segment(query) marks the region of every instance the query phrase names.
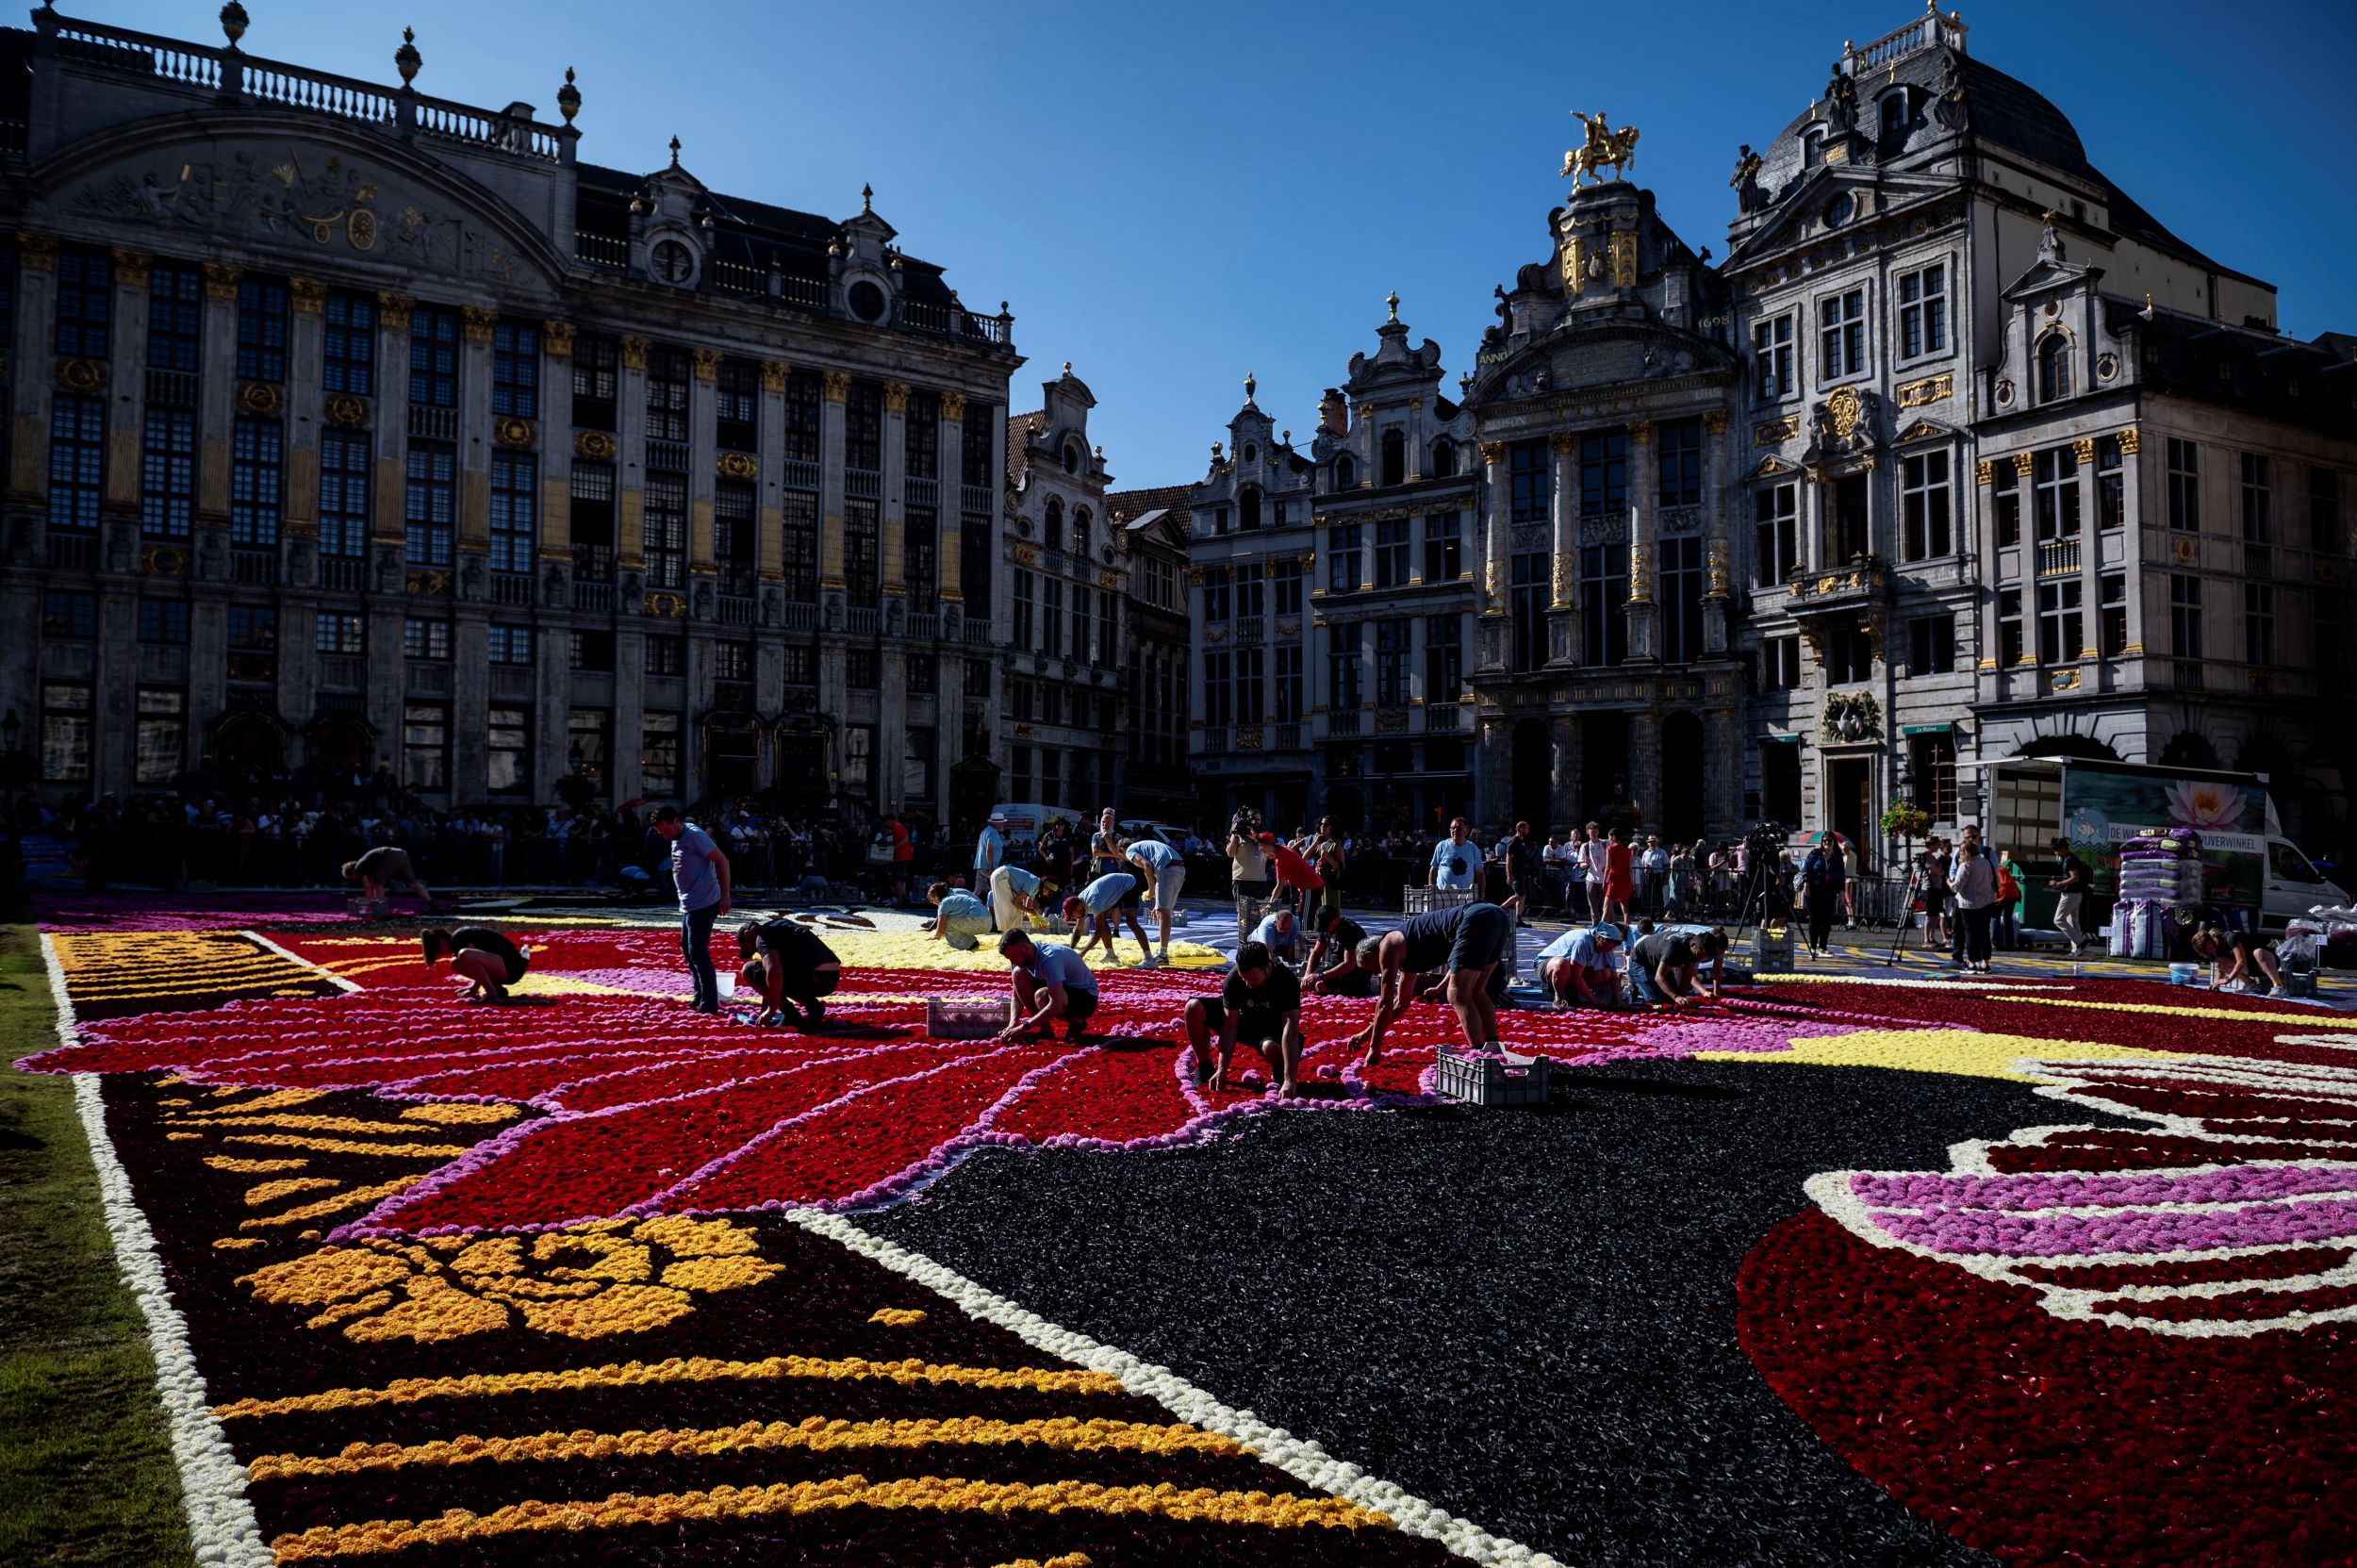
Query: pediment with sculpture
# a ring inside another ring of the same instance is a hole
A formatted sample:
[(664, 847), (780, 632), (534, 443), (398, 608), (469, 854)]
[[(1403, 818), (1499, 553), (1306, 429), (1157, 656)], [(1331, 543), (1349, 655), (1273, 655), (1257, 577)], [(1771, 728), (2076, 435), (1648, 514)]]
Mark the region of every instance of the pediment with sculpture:
[(1811, 442), (1802, 458), (1805, 465), (1818, 466), (1871, 454), (1881, 444), (1881, 396), (1872, 389), (1842, 386), (1816, 404), (1810, 414)]

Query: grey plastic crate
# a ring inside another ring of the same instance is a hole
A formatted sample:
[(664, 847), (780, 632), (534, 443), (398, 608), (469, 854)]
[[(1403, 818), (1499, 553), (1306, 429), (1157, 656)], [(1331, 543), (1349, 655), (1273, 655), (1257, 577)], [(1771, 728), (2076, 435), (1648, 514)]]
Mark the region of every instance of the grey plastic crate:
[(1472, 903), (1476, 896), (1475, 890), (1406, 885), (1403, 889), (1403, 913), (1411, 916)]
[(1524, 1056), (1509, 1052), (1501, 1057), (1465, 1055), (1443, 1048), (1437, 1053), (1436, 1090), (1443, 1096), (1468, 1103), (1487, 1106), (1544, 1104), (1547, 1100), (1549, 1063), (1547, 1058)]

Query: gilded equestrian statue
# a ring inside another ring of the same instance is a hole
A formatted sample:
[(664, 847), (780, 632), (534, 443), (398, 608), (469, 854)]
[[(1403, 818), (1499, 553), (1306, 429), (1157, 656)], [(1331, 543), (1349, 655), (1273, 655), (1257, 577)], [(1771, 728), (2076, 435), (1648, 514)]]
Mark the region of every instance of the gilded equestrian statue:
[(1561, 173), (1573, 177), (1575, 189), (1587, 175), (1594, 174), (1597, 184), (1605, 183), (1600, 170), (1607, 165), (1614, 169), (1614, 180), (1624, 179), (1633, 163), (1639, 132), (1636, 126), (1624, 126), (1616, 131), (1609, 129), (1606, 113), (1600, 110), (1592, 116), (1573, 110), (1585, 127), (1584, 145), (1567, 152)]

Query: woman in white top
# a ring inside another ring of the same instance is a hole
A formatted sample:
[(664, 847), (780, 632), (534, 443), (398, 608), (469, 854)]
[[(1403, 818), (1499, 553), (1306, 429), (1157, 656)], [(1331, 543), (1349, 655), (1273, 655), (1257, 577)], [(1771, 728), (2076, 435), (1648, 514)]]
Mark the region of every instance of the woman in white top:
[(1586, 838), (1581, 847), (1581, 861), (1587, 881), (1587, 895), (1591, 921), (1601, 921), (1603, 915), (1608, 842), (1598, 823), (1591, 821), (1585, 826)]

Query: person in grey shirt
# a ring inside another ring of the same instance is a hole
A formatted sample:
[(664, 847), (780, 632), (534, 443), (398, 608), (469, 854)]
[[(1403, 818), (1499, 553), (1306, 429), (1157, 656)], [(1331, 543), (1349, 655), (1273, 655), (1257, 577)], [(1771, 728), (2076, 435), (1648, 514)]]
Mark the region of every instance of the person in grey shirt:
[(651, 826), (670, 844), (671, 867), (681, 911), (681, 943), (693, 982), (693, 1010), (715, 1015), (719, 1011), (717, 969), (709, 949), (715, 920), (728, 913), (731, 903), (731, 867), (726, 856), (703, 829), (683, 818), (678, 807), (665, 805), (654, 810)]

